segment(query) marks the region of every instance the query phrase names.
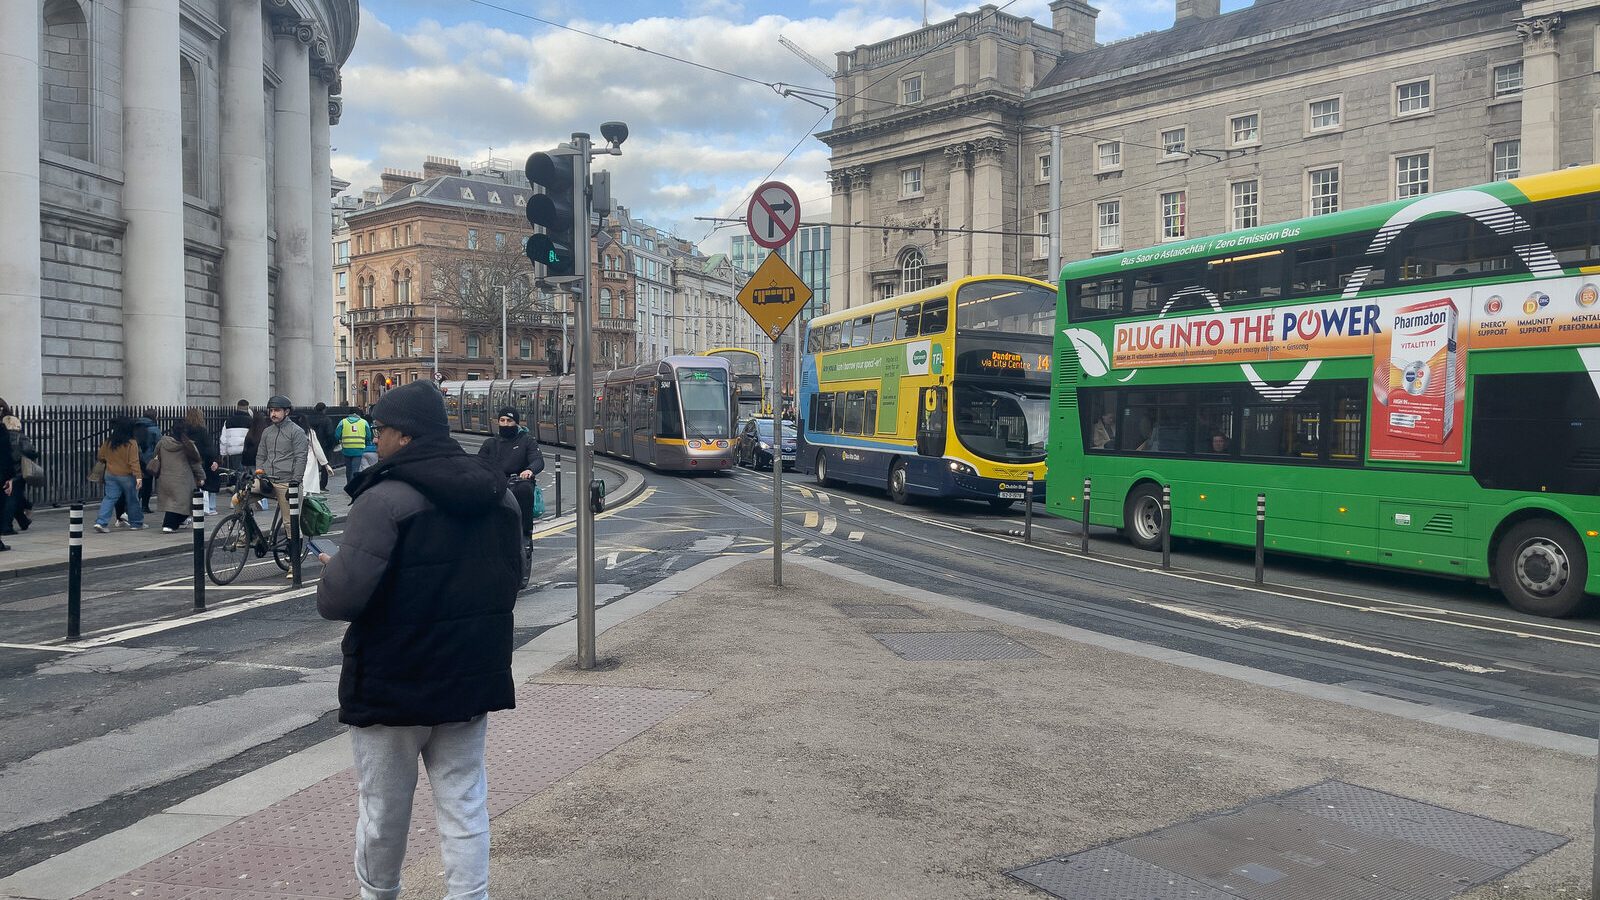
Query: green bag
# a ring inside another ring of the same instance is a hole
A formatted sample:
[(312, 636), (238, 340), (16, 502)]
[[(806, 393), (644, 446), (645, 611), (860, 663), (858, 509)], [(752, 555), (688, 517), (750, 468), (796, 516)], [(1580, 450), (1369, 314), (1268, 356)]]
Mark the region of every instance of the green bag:
[(546, 507), (542, 489), (536, 482), (533, 487), (534, 493), (534, 497), (532, 507), (532, 516), (536, 519), (542, 517), (546, 511)]
[(302, 534), (307, 537), (315, 537), (325, 534), (331, 527), (333, 519), (332, 512), (324, 500), (316, 496), (302, 497), (301, 505), (300, 526)]

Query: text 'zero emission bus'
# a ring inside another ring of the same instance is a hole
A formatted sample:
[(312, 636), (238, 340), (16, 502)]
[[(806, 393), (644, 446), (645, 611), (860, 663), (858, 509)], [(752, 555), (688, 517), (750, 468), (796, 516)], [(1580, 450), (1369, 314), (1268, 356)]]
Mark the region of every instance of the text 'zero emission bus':
[(1160, 486), (1171, 484), (1173, 535), (1253, 545), (1257, 492), (1266, 493), (1267, 546), (1298, 553), (1493, 581), (1516, 609), (1543, 615), (1573, 615), (1600, 586), (1600, 393), (1600, 168), (1593, 165), (1076, 262), (1062, 269), (1050, 460), (1052, 512), (1076, 517), (1084, 477), (1092, 477), (1092, 522), (1121, 527), (1135, 546), (1154, 548), (1160, 539)]
[(796, 466), (824, 484), (837, 480), (885, 488), (896, 502), (907, 503), (914, 495), (984, 500), (1001, 509), (1023, 498), (1027, 476), (1035, 476), (1037, 497), (1043, 496), (1055, 289), (1042, 281), (1013, 276), (969, 277), (810, 320), (806, 329), (799, 402), (802, 425)]

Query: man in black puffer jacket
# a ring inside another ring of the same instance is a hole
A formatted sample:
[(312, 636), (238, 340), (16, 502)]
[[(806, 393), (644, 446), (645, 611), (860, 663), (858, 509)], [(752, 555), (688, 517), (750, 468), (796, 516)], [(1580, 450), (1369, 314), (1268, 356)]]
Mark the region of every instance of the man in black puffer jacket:
[(487, 897), (489, 837), (484, 754), (487, 712), (515, 707), (511, 670), (512, 612), (520, 579), (520, 510), (506, 487), (506, 478), (465, 453), (450, 436), (441, 393), (431, 382), (414, 382), (389, 392), (371, 410), (380, 461), (348, 488), (352, 501), (340, 554), (320, 557), (325, 566), (316, 597), (322, 617), (351, 622), (343, 642), (344, 661), (339, 686), (340, 720), (350, 725), (359, 789), (356, 871), (364, 897), (398, 897), (419, 754), (424, 759), (435, 800), (449, 897)]

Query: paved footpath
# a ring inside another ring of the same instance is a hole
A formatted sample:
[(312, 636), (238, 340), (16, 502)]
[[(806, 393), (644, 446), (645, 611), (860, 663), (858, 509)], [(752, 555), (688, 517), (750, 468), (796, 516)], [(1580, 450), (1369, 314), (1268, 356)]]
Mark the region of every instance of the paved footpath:
[[(770, 585), (770, 559), (726, 555), (600, 609), (599, 670), (573, 669), (574, 625), (559, 626), (517, 652), (518, 708), (491, 718), (489, 760), (493, 837), (491, 890), (496, 898), (603, 897), (993, 898), (1034, 897), (1224, 900), (1231, 898), (1580, 898), (1590, 896), (1596, 742), (1235, 666), (919, 591), (819, 560), (790, 558), (784, 588)], [(0, 896), (180, 900), (357, 896), (350, 863), (354, 789), (346, 739), (321, 744), (0, 882)], [(425, 779), (418, 795), (405, 897), (439, 897), (443, 892)]]

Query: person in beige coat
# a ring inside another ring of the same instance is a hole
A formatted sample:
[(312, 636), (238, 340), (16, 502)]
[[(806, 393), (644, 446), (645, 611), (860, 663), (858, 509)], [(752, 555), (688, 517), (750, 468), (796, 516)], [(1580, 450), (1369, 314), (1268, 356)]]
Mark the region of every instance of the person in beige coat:
[(175, 533), (191, 514), (193, 491), (204, 483), (204, 471), (201, 464), (201, 454), (188, 435), (185, 423), (180, 420), (160, 438), (154, 458), (155, 468), (161, 475), (157, 483), (156, 496), (156, 508), (164, 514), (162, 532)]

